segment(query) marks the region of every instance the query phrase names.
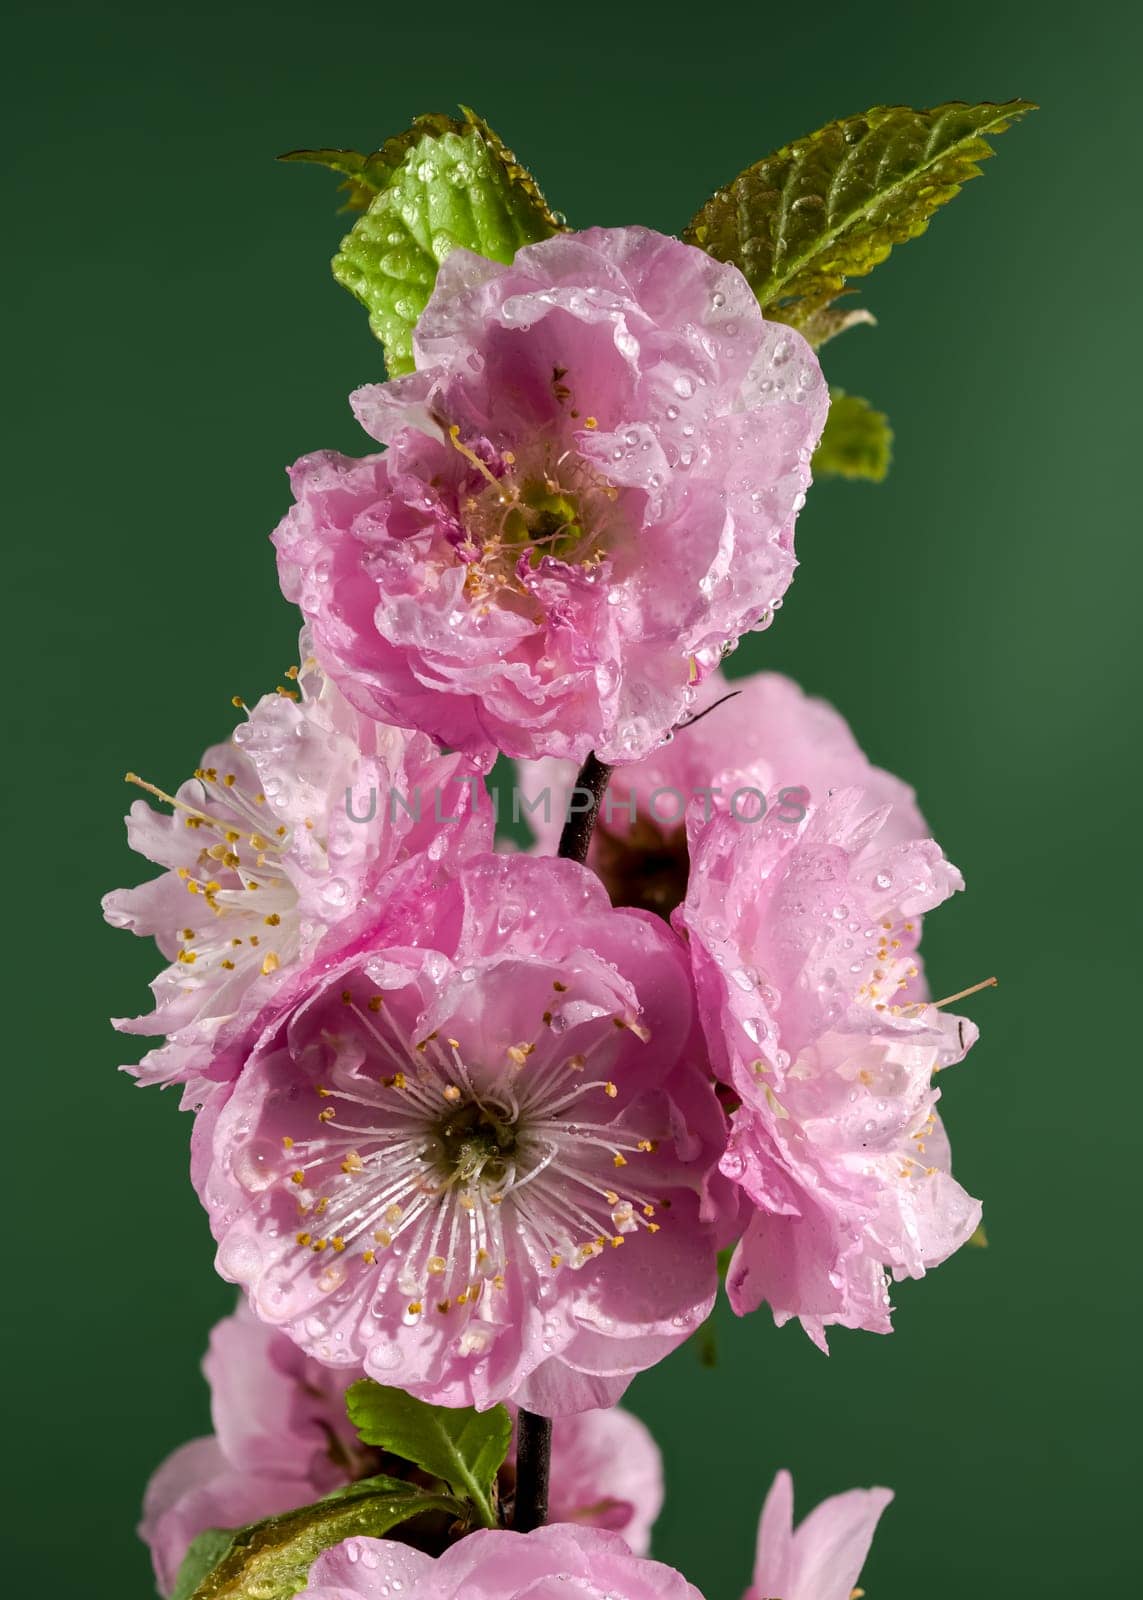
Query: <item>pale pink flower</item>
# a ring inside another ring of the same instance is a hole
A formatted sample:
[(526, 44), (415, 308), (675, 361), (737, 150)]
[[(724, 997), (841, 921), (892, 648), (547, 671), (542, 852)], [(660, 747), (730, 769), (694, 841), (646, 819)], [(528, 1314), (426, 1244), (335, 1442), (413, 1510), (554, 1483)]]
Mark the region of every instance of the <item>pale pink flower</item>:
[(793, 1523), (793, 1484), (789, 1472), (778, 1472), (762, 1511), (758, 1532), (753, 1580), (744, 1600), (848, 1600), (855, 1590), (880, 1517), (893, 1498), (892, 1491), (882, 1488), (850, 1491), (824, 1500), (794, 1530)]
[(594, 875), (571, 861), (489, 855), (467, 862), (437, 894), (404, 906), (404, 932), (390, 919), (383, 948), (360, 950), (321, 980), (282, 1027), (265, 1035), (228, 1096), (211, 1102), (195, 1124), (195, 1174), (219, 1241), (218, 1270), (247, 1289), (257, 1313), (325, 1362), (351, 1365), (432, 1402), (485, 1408), (507, 1397), (552, 1416), (614, 1403), (636, 1372), (659, 1361), (701, 1322), (712, 1304), (726, 1187), (713, 1168), (725, 1146), (725, 1122), (705, 1073), (684, 947), (667, 926), (642, 912), (613, 910)]
[(473, 754), (583, 758), (591, 748), (607, 762), (635, 761), (655, 747), (683, 714), (700, 682), (747, 627), (765, 626), (794, 574), (793, 531), (829, 402), (817, 358), (798, 333), (765, 320), (740, 271), (674, 239), (632, 226), (565, 234), (523, 249), (507, 267), (457, 249), (446, 261), (413, 337), (417, 372), (355, 394), (356, 415), (389, 452), (357, 461), (329, 452), (304, 457), (292, 471), (296, 504), (275, 533), (282, 587), (312, 622), (317, 656), (353, 702), (375, 715), (400, 719)]
[(136, 887), (105, 896), (104, 912), (111, 924), (153, 937), (169, 964), (151, 985), (157, 1005), (149, 1015), (115, 1021), (121, 1031), (167, 1037), (132, 1070), (141, 1083), (189, 1083), (193, 1101), (205, 1080), (232, 1078), (258, 1029), (306, 982), (309, 970), (327, 964), (370, 929), (378, 883), (389, 869), (424, 852), (442, 862), (488, 846), (491, 808), (477, 805), (481, 780), (468, 761), (441, 754), (426, 736), (375, 723), (353, 710), (315, 667), (304, 634), (297, 693), (265, 695), (225, 743), (208, 750), (194, 776), (180, 787), (166, 815), (137, 800), (127, 820), (131, 847), (168, 870)]
[(140, 1534), (150, 1547), (159, 1591), (169, 1594), (191, 1541), (205, 1529), (237, 1527), (309, 1503), (367, 1471), (373, 1454), (360, 1444), (346, 1416), (344, 1392), (357, 1373), (330, 1368), (306, 1356), (284, 1335), (258, 1321), (244, 1305), (214, 1328), (203, 1367), (211, 1392), (213, 1434), (185, 1443), (158, 1468), (147, 1488)]
[[(361, 1373), (356, 1369), (330, 1368), (304, 1355), (284, 1333), (258, 1320), (242, 1300), (236, 1312), (215, 1326), (203, 1368), (210, 1387), (214, 1433), (181, 1446), (158, 1468), (147, 1488), (140, 1534), (150, 1547), (160, 1592), (169, 1593), (192, 1539), (207, 1529), (236, 1527), (307, 1504), (358, 1478), (395, 1468), (379, 1452), (361, 1443), (346, 1416), (345, 1390)], [(619, 1406), (557, 1419), (553, 1427), (550, 1490), (550, 1518), (620, 1531), (636, 1553), (646, 1553), (663, 1497), (661, 1456), (646, 1426)], [(512, 1456), (503, 1471), (502, 1493), (512, 1491)]]
[(933, 841), (899, 837), (890, 808), (876, 806), (859, 788), (829, 795), (794, 828), (769, 815), (751, 826), (726, 816), (690, 819), (691, 874), (687, 900), (676, 916), (689, 935), (703, 1021), (715, 1071), (741, 1098), (721, 1169), (739, 1185), (752, 1210), (726, 1282), (733, 1308), (743, 1313), (767, 1299), (779, 1324), (796, 1315), (821, 1347), (828, 1324), (890, 1331), (890, 1306), (885, 1275), (918, 1277), (964, 1243), (978, 1223), (980, 1208), (952, 1178), (931, 1075), (961, 1057), (977, 1034), (972, 1025), (924, 1003), (916, 957), (921, 916), (962, 884)]
[(481, 1529), (455, 1543), (436, 1559), (389, 1540), (352, 1538), (317, 1557), (303, 1593), (310, 1600), (389, 1600), (399, 1587), (403, 1600), (538, 1600), (556, 1594), (574, 1596), (579, 1600), (703, 1600), (698, 1590), (671, 1567), (636, 1556), (617, 1534), (563, 1524), (550, 1524), (526, 1534)]
[[(841, 714), (825, 701), (808, 696), (792, 679), (768, 671), (729, 681), (717, 670), (704, 684), (694, 707), (697, 720), (642, 760), (613, 771), (592, 838), (588, 862), (602, 877), (615, 904), (637, 905), (667, 917), (685, 897), (689, 866), (685, 816), (689, 806), (697, 819), (732, 813), (750, 827), (766, 809), (790, 826), (799, 821), (807, 803), (821, 803), (834, 790), (859, 785), (874, 806), (891, 806), (881, 841), (926, 837), (929, 831), (908, 784), (870, 763)], [(577, 773), (575, 763), (549, 759), (519, 764), (516, 817), (530, 822), (540, 851), (554, 854), (570, 804), (582, 808), (585, 796), (572, 799)]]

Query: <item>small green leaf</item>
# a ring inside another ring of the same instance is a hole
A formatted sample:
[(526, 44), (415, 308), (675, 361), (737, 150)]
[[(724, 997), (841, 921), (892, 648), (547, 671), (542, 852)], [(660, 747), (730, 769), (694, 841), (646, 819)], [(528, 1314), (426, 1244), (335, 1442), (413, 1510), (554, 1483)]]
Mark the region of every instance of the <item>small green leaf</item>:
[(406, 149), (384, 184), (346, 238), (333, 262), (334, 276), (368, 308), (372, 330), (383, 345), (390, 377), (412, 370), (412, 330), (431, 293), (440, 264), (459, 245), (498, 262), (510, 262), (520, 247), (549, 237), (561, 226), (530, 178), (485, 124), (475, 121), (421, 133)]
[(465, 1508), (451, 1496), (429, 1493), (400, 1480), (379, 1476), (354, 1483), (313, 1504), (231, 1531), (211, 1530), (199, 1536), (191, 1545), (177, 1578), (172, 1600), (288, 1600), (304, 1587), (310, 1566), (321, 1552), (350, 1537), (381, 1537), (393, 1528), (425, 1513), (437, 1512), (454, 1520), (463, 1516)]
[(815, 477), (834, 476), (880, 482), (885, 478), (890, 465), (893, 434), (886, 415), (872, 408), (868, 401), (835, 388), (831, 390), (831, 403), (824, 431), (812, 461), (812, 470)]
[(399, 1389), (382, 1386), (367, 1378), (352, 1384), (347, 1392), (347, 1411), (362, 1440), (412, 1462), (449, 1485), (456, 1494), (470, 1497), (486, 1526), (496, 1527), (497, 1519), (492, 1494), (494, 1479), (508, 1452), (512, 1427), (511, 1416), (502, 1405), (480, 1413), (471, 1408), (450, 1408), (421, 1402)]
[(208, 1529), (195, 1537), (188, 1548), (179, 1569), (170, 1600), (190, 1600), (201, 1583), (218, 1564), (230, 1548), (234, 1536), (232, 1530)]
[(768, 316), (803, 329), (843, 291), (847, 278), (865, 275), (888, 256), (893, 246), (922, 234), (934, 212), (980, 171), (980, 163), (994, 153), (985, 135), (998, 135), (1035, 106), (1016, 99), (1005, 104), (946, 104), (927, 110), (883, 106), (831, 124), (783, 148), (740, 174), (727, 188), (716, 193), (691, 221), (683, 238), (742, 269)]
[(448, 131), (463, 132), (466, 125), (441, 113), (430, 113), (416, 118), (405, 132), (391, 138), (378, 150), (368, 155), (353, 150), (331, 149), (305, 149), (288, 152), (278, 157), (281, 161), (323, 165), (346, 179), (340, 187), (347, 195), (344, 211), (365, 211), (379, 192), (385, 188), (412, 146), (427, 134), (438, 137)]
[(982, 1222), (968, 1238), (967, 1243), (972, 1246), (979, 1248), (988, 1248), (989, 1242)]
[(852, 327), (862, 325), (876, 326), (876, 317), (865, 308), (843, 310), (832, 307), (822, 307), (808, 315), (800, 325), (800, 332), (814, 348), (819, 348), (831, 339)]

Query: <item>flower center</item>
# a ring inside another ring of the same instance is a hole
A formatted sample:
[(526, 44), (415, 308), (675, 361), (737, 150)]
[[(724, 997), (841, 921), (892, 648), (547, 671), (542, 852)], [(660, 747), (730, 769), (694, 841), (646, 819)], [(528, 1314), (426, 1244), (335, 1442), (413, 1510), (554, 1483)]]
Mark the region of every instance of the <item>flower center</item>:
[(594, 840), (599, 874), (607, 889), (613, 905), (643, 909), (666, 919), (686, 897), (690, 866), (685, 826), (681, 824), (666, 830), (652, 822), (641, 819), (624, 833), (614, 833), (603, 826), (597, 827)]
[(489, 1184), (498, 1189), (508, 1180), (510, 1164), (517, 1151), (517, 1131), (511, 1122), (488, 1105), (472, 1102), (442, 1119), (435, 1130), (440, 1152), (434, 1152), (438, 1169), (446, 1182), (455, 1181), (467, 1186), (477, 1183)]
[(656, 1136), (629, 1123), (608, 1072), (620, 1069), (619, 1055), (649, 1037), (636, 1018), (602, 1013), (579, 1030), (579, 1050), (569, 1050), (552, 1010), (544, 1013), (537, 1040), (507, 1045), (498, 1060), (467, 1060), (458, 1041), (435, 1034), (415, 1042), (400, 1019), (399, 1005), (376, 993), (363, 998), (344, 990), (345, 1027), (322, 1035), (339, 1050), (328, 1081), (318, 1086), (317, 1129), (282, 1139), (283, 1160), (265, 1151), (266, 1164), (245, 1162), (256, 1188), (283, 1181), (297, 1203), (299, 1223), (292, 1271), (316, 1270), (320, 1287), (333, 1293), (351, 1271), (375, 1274), (377, 1295), (395, 1287), (406, 1299), (406, 1324), (429, 1314), (451, 1315), (464, 1351), (475, 1352), (489, 1340), (490, 1296), (505, 1287), (507, 1274), (525, 1260), (540, 1274), (578, 1268), (636, 1231), (658, 1232), (660, 1208), (670, 1207), (655, 1191), (656, 1168), (641, 1165), (657, 1148)]
[(484, 481), (460, 496), (459, 509), (464, 535), (457, 552), (466, 566), (465, 591), (470, 600), (485, 607), (493, 601), (510, 601), (514, 597), (530, 597), (526, 579), (547, 558), (586, 570), (600, 566), (608, 552), (607, 536), (615, 526), (614, 508), (619, 492), (571, 447), (565, 448), (557, 455), (548, 441), (531, 451), (527, 469), (520, 466), (514, 451), (503, 451), (490, 463), (462, 440), (456, 424), (447, 430), (452, 444)]

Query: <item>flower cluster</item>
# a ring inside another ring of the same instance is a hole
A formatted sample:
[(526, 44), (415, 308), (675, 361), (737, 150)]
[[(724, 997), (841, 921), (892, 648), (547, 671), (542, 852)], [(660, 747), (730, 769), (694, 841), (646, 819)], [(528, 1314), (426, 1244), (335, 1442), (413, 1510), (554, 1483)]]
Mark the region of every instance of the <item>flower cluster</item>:
[[(352, 1538), (326, 1551), (313, 1565), (304, 1594), (312, 1600), (382, 1600), (398, 1591), (408, 1600), (465, 1600), (472, 1594), (514, 1600), (567, 1591), (592, 1600), (704, 1600), (699, 1591), (672, 1568), (641, 1557), (615, 1534), (569, 1523), (538, 1529), (524, 1537), (497, 1531), (478, 1531), (436, 1559), (388, 1539)], [(742, 1600), (851, 1600), (879, 1519), (893, 1495), (886, 1489), (853, 1490), (822, 1502), (797, 1529), (792, 1528), (793, 1486), (788, 1472), (779, 1472), (765, 1502), (759, 1524), (753, 1578)]]
[[(427, 1554), (396, 1538), (341, 1541), (314, 1562), (305, 1593), (326, 1600), (404, 1592), (407, 1600), (542, 1593), (557, 1581), (589, 1596), (696, 1598), (685, 1579), (644, 1559), (662, 1494), (658, 1453), (640, 1423), (614, 1406), (634, 1376), (668, 1356), (712, 1311), (725, 1250), (730, 1307), (796, 1320), (823, 1349), (829, 1326), (890, 1331), (890, 1281), (924, 1274), (972, 1235), (980, 1208), (953, 1179), (933, 1075), (962, 1057), (976, 1030), (929, 1000), (918, 952), (922, 919), (961, 885), (903, 783), (869, 763), (840, 714), (771, 672), (728, 683), (719, 664), (746, 629), (768, 626), (794, 573), (793, 535), (829, 399), (816, 355), (794, 329), (766, 319), (739, 269), (644, 228), (593, 229), (524, 247), (507, 266), (455, 249), (414, 331), (414, 372), (356, 392), (354, 410), (383, 453), (305, 456), (291, 472), (295, 502), (274, 535), (282, 589), (304, 614), (299, 665), (172, 794), (134, 778), (167, 812), (138, 800), (128, 820), (130, 843), (162, 872), (105, 900), (110, 922), (154, 938), (164, 960), (151, 1013), (116, 1026), (163, 1040), (130, 1070), (142, 1084), (177, 1084), (194, 1115), (191, 1174), (217, 1242), (217, 1271), (245, 1292), (239, 1311), (215, 1328), (207, 1361), (215, 1432), (176, 1451), (151, 1482), (142, 1526), (165, 1594), (198, 1533), (271, 1519), (395, 1467), (346, 1420), (346, 1387), (365, 1377), (431, 1406), (517, 1409), (555, 1419), (550, 1526), (521, 1535), (490, 1526)], [(789, 1476), (779, 1475), (763, 1513), (751, 1600), (847, 1600), (888, 1493), (871, 1489), (826, 1502), (794, 1533)], [(497, 849), (485, 775), (497, 753), (520, 760), (519, 783), (582, 803), (576, 766), (610, 781), (585, 859), (561, 840), (559, 802), (538, 822), (535, 850)], [(510, 1458), (494, 1492), (510, 1505), (516, 1484)]]
[[(346, 1417), (345, 1390), (362, 1370), (335, 1370), (304, 1356), (289, 1338), (255, 1318), (244, 1303), (214, 1328), (203, 1367), (210, 1387), (213, 1433), (180, 1446), (157, 1470), (148, 1487), (140, 1533), (150, 1548), (160, 1593), (170, 1594), (192, 1540), (207, 1529), (254, 1522), (304, 1505), (329, 1492), (393, 1465), (378, 1450), (362, 1445)], [(662, 1467), (658, 1450), (643, 1423), (620, 1406), (561, 1418), (554, 1427), (551, 1472), (552, 1519), (620, 1532), (635, 1555), (646, 1555), (663, 1496)], [(512, 1487), (512, 1459), (500, 1470), (506, 1491)]]

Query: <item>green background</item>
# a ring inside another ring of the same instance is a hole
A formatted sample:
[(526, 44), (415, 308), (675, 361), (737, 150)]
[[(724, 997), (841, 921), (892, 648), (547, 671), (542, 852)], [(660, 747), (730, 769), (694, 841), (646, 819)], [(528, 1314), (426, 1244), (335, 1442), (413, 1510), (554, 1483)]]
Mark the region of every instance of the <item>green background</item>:
[(796, 1329), (720, 1316), (715, 1370), (686, 1348), (630, 1391), (665, 1445), (670, 1493), (656, 1548), (717, 1600), (745, 1586), (758, 1507), (776, 1466), (793, 1468), (802, 1509), (840, 1488), (882, 1481), (898, 1490), (864, 1577), (871, 1600), (1122, 1592), (1138, 1562), (1136, 1393), (1138, 1068), (1134, 1029), (1138, 752), (1131, 673), (1139, 631), (1137, 345), (1139, 9), (1104, 5), (862, 6), (323, 6), (251, 2), (213, 7), (18, 5), (7, 26), (6, 401), (7, 750), (5, 904), (17, 974), (4, 1013), (7, 1065), (5, 1394), (12, 1525), (2, 1556), (7, 1593), (124, 1598), (149, 1593), (148, 1560), (131, 1532), (143, 1483), (161, 1455), (207, 1423), (198, 1361), (210, 1324), (231, 1302), (185, 1172), (188, 1125), (171, 1097), (134, 1089), (104, 1015), (140, 1009), (153, 955), (100, 925), (98, 894), (137, 873), (121, 836), (127, 766), (173, 786), (232, 722), (230, 694), (258, 695), (292, 658), (294, 619), (277, 596), (267, 533), (288, 503), (283, 465), (317, 445), (364, 449), (344, 396), (380, 371), (362, 311), (327, 275), (339, 228), (327, 174), (273, 164), (277, 151), (320, 143), (370, 146), (421, 110), (475, 104), (516, 148), (574, 224), (639, 222), (676, 231), (714, 186), (781, 142), (876, 102), (1029, 96), (1043, 106), (921, 241), (901, 248), (861, 290), (882, 325), (850, 333), (824, 352), (829, 376), (891, 413), (897, 464), (884, 487), (819, 484), (799, 525), (800, 574), (774, 629), (744, 646), (751, 665), (778, 665), (842, 706), (873, 757), (915, 781), (936, 833), (967, 875), (969, 891), (929, 921), (925, 944), (934, 983), (945, 993), (997, 971), (1002, 987), (969, 1003), (985, 1038), (945, 1089), (960, 1177), (984, 1199), (991, 1244), (900, 1290), (893, 1337), (837, 1333), (828, 1361)]

